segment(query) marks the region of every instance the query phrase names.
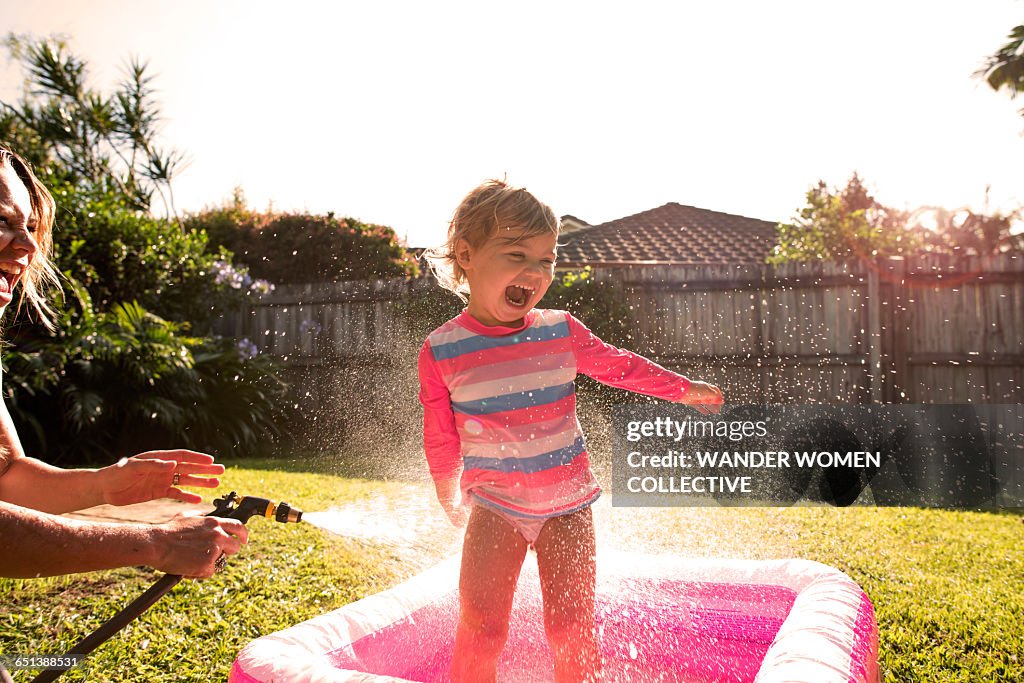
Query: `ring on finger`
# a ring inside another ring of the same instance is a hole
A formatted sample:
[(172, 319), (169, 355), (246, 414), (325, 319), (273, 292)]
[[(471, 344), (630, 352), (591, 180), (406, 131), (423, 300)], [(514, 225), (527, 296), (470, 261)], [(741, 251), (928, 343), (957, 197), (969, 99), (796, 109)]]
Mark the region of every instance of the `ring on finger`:
[(214, 564), (215, 570), (217, 572), (222, 572), (226, 565), (226, 557), (225, 553), (221, 552)]
[(178, 471), (174, 471), (172, 479), (172, 485), (175, 486), (179, 485), (181, 479), (181, 475)]

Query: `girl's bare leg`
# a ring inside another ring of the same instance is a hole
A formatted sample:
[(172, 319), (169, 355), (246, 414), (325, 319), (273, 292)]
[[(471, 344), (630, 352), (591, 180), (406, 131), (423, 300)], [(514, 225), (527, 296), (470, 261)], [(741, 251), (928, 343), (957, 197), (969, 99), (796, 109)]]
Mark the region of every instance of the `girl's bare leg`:
[(544, 606), (545, 629), (555, 657), (555, 679), (557, 683), (600, 681), (601, 661), (596, 639), (595, 612), (596, 557), (596, 544), (591, 508), (587, 508), (569, 515), (548, 519), (535, 544)]
[(465, 533), (459, 586), (460, 604), (460, 616), (456, 636), (452, 668), (452, 682), (457, 683), (495, 682), (497, 661), (506, 641), (514, 592), (527, 547), (526, 541), (510, 524), (494, 513), (478, 505), (473, 508)]

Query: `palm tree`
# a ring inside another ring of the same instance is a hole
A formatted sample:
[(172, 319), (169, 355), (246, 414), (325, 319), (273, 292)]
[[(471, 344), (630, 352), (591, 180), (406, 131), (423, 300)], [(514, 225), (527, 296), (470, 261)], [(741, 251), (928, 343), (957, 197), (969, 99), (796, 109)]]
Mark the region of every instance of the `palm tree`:
[[(1011, 31), (1008, 42), (986, 60), (985, 66), (975, 74), (984, 79), (996, 91), (1003, 89), (1009, 90), (1011, 99), (1024, 92), (1024, 25), (1019, 25)], [(1020, 112), (1024, 116), (1024, 109)]]
[(185, 165), (186, 159), (181, 152), (160, 148), (156, 141), (161, 117), (146, 64), (134, 58), (129, 63), (126, 76), (111, 95), (105, 95), (87, 86), (88, 64), (71, 53), (65, 41), (56, 37), (40, 39), (9, 34), (0, 43), (25, 70), (26, 80), (21, 100), (13, 103), (0, 101), (0, 138), (12, 144), (37, 166), (52, 166), (62, 171), (72, 182), (118, 190), (134, 208), (148, 212), (156, 195), (162, 201), (167, 216), (177, 218), (171, 182), (173, 175)]

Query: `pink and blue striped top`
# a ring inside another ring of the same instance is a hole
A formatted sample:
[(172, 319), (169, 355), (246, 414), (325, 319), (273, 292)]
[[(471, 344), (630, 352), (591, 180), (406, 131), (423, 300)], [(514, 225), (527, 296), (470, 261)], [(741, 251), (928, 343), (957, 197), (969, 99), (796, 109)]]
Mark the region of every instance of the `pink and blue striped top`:
[(636, 354), (604, 343), (568, 312), (535, 308), (526, 315), (522, 327), (485, 326), (465, 311), (429, 334), (419, 355), (420, 400), (424, 407), (424, 447), (431, 474), (436, 480), (452, 479), (462, 470), (460, 485), (464, 499), (471, 495), (480, 502), (517, 516), (541, 518), (563, 515), (591, 504), (601, 493), (592, 471), (582, 430), (576, 415), (575, 377), (580, 372), (609, 385), (673, 401), (680, 400), (690, 381)]

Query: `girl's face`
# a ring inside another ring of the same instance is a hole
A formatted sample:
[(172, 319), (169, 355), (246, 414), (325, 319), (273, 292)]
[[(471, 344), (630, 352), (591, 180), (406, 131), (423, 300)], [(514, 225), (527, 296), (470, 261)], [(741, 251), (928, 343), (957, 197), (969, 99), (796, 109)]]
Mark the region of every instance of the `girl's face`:
[(9, 164), (3, 163), (0, 167), (0, 314), (13, 299), (13, 289), (28, 268), (37, 249), (33, 234), (36, 228), (28, 190)]
[(471, 291), (468, 310), (472, 316), (485, 325), (520, 326), (524, 317), (541, 299), (552, 282), (556, 257), (557, 235), (546, 233), (524, 238), (524, 229), (515, 227), (501, 228), (497, 235), (475, 248), (463, 239), (456, 245), (456, 256), (468, 279)]

